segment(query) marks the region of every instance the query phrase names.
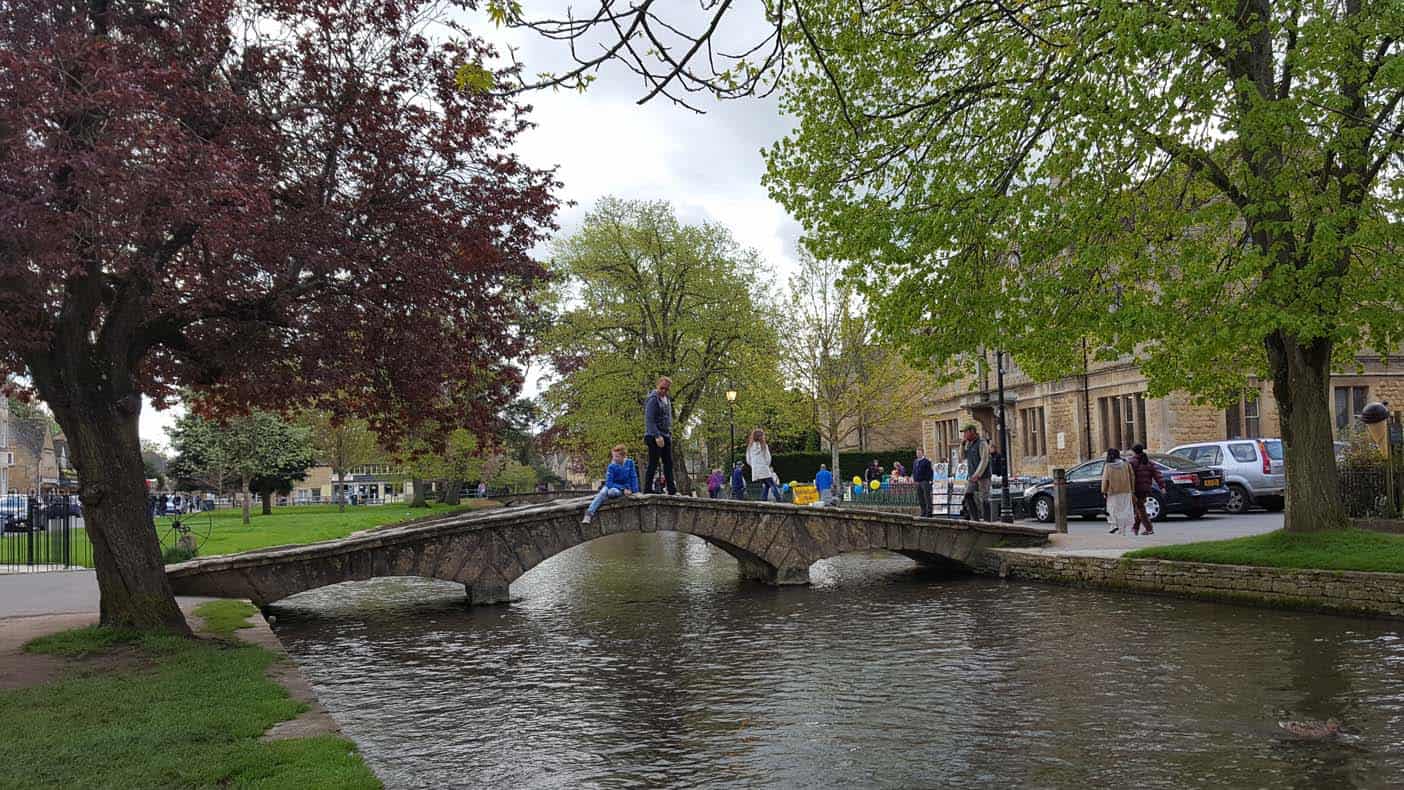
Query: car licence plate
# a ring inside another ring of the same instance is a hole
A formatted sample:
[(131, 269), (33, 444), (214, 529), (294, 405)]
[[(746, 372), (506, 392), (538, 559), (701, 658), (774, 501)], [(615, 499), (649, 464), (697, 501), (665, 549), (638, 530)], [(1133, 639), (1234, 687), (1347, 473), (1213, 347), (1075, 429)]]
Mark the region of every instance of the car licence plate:
[(1206, 488), (1218, 488), (1221, 484), (1221, 480), (1218, 478), (1205, 478), (1202, 485)]

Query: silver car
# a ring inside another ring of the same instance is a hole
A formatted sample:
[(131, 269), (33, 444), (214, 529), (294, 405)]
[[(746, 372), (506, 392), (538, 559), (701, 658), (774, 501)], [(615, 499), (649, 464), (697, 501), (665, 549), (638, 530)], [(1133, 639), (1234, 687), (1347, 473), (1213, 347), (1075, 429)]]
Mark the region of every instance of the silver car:
[(1197, 461), (1206, 466), (1220, 467), (1224, 470), (1225, 483), (1231, 494), (1224, 510), (1234, 514), (1242, 513), (1252, 506), (1259, 506), (1276, 513), (1284, 507), (1285, 477), (1283, 446), (1280, 439), (1239, 439), (1179, 445), (1171, 449), (1170, 453)]

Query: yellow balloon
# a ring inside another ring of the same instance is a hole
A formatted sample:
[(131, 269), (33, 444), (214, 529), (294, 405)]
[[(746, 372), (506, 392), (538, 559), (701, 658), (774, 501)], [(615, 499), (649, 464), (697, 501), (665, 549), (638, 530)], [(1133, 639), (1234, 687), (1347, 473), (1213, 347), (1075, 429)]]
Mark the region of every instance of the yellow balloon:
[(870, 483), (870, 488), (877, 491), (881, 486), (881, 482), (878, 480), (872, 480)]
[(863, 481), (861, 476), (854, 475), (853, 480), (853, 485), (862, 485)]
[(792, 488), (798, 485), (796, 481), (792, 480), (789, 484)]

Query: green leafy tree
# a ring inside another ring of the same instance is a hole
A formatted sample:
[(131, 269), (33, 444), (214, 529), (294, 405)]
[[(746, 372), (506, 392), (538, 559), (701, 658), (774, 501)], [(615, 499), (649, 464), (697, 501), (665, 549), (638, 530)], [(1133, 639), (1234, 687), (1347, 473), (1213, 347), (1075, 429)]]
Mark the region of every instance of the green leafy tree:
[(917, 374), (896, 354), (879, 344), (860, 298), (852, 286), (841, 282), (843, 266), (835, 261), (819, 259), (804, 251), (800, 254), (801, 268), (791, 279), (787, 320), (784, 325), (782, 359), (787, 376), (810, 398), (815, 407), (816, 431), (830, 445), (831, 469), (838, 479), (844, 479), (839, 466), (839, 449), (856, 436), (859, 450), (867, 449), (863, 440), (868, 432), (889, 426), (910, 414), (914, 404), (907, 395), (918, 383)]
[(1326, 390), (1331, 369), (1363, 348), (1394, 353), (1404, 335), (1400, 154), (1404, 149), (1404, 4), (1397, 2), (1119, 2), (1034, 0), (1010, 8), (947, 0), (866, 7), (852, 0), (804, 1), (810, 42), (786, 77), (785, 109), (799, 118), (799, 128), (768, 153), (768, 185), (807, 228), (817, 254), (851, 261), (880, 328), (918, 359), (952, 368), (971, 364), (979, 346), (1007, 348), (1034, 376), (1061, 376), (1077, 368), (1078, 338), (1087, 337), (1102, 357), (1135, 356), (1149, 377), (1152, 395), (1183, 388), (1206, 400), (1231, 399), (1254, 373), (1270, 379), (1279, 407), (1289, 469), (1285, 528), (1298, 531), (1343, 527)]
[[(222, 489), (224, 479), (236, 479), (242, 498), (243, 524), (250, 524), (250, 497), (253, 482), (260, 477), (273, 479), (272, 488), (276, 490), (278, 480), (292, 477), (313, 463), (314, 455), (307, 426), (289, 423), (271, 412), (256, 411), (221, 422), (206, 419), (193, 412), (181, 418), (170, 432), (171, 445), (178, 455), (172, 462), (172, 470), (180, 477), (197, 477), (212, 481)], [(265, 503), (265, 513), (271, 512)]]
[(547, 352), (560, 377), (546, 391), (546, 400), (564, 434), (561, 444), (576, 452), (588, 468), (608, 457), (608, 448), (621, 441), (631, 442), (638, 453), (643, 429), (642, 403), (659, 376), (668, 375), (673, 383), (675, 470), (680, 491), (691, 491), (684, 439), (706, 401), (716, 402), (731, 383), (776, 381), (776, 321), (762, 286), (766, 273), (754, 251), (740, 247), (726, 228), (712, 223), (684, 225), (667, 202), (640, 202), (606, 198), (594, 206), (579, 231), (557, 243), (554, 262), (570, 290), (558, 320), (546, 339)]
[[(384, 456), (377, 435), (365, 420), (350, 418), (339, 418), (326, 411), (307, 411), (298, 416), (297, 423), (307, 428), (313, 449), (319, 461), (329, 466), (334, 480), (341, 481), (346, 479), (350, 469), (376, 462)], [(338, 505), (338, 512), (344, 512), (346, 503), (343, 489), (334, 488), (334, 498)]]

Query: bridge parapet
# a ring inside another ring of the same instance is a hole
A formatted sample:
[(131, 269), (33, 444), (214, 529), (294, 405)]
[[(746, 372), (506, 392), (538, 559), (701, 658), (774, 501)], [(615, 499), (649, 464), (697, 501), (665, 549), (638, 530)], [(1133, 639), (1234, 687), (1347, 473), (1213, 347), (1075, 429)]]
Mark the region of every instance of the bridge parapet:
[(534, 505), (461, 513), (439, 519), (372, 531), (324, 543), (263, 549), (232, 555), (202, 558), (168, 568), (167, 573), (178, 594), (248, 598), (262, 606), (298, 592), (340, 582), (384, 576), (419, 576), (463, 583), (473, 603), (494, 603), (508, 600), (510, 584), (545, 559), (580, 544), (614, 533), (672, 531), (696, 536), (736, 557), (742, 577), (777, 584), (807, 584), (809, 565), (818, 560), (851, 552), (883, 549), (900, 553), (924, 564), (956, 568), (974, 565), (982, 551), (990, 547), (1042, 545), (1051, 531), (1031, 526), (921, 518), (904, 514), (837, 508), (810, 508), (783, 504), (642, 494), (615, 501), (600, 510), (590, 525), (579, 522), (589, 496)]

